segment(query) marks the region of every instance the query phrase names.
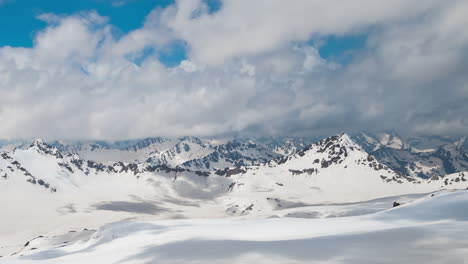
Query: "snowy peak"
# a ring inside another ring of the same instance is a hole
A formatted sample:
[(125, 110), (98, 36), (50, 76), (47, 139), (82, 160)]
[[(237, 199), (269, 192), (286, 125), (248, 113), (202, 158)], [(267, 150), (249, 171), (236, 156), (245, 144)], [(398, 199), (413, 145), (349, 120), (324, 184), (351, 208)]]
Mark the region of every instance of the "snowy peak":
[[(348, 156), (351, 151), (358, 151), (364, 153), (361, 147), (352, 140), (346, 133), (342, 133), (342, 134), (326, 138), (316, 143), (311, 145), (303, 150), (299, 151), (296, 155), (303, 157), (307, 155), (310, 156), (321, 156), (322, 158), (321, 162), (323, 167), (328, 167), (329, 162), (331, 164), (341, 163)], [(314, 162), (318, 163), (316, 158)]]
[(182, 142), (187, 142), (201, 145), (203, 144), (202, 140), (196, 137), (191, 137), (188, 136), (184, 137), (178, 139)]
[(280, 156), (279, 154), (275, 153), (263, 146), (251, 141), (243, 142), (235, 140), (213, 147), (211, 152), (204, 156), (184, 162), (182, 165), (185, 167), (198, 170), (203, 170), (220, 169), (228, 167), (234, 167), (258, 165), (265, 163)]
[(31, 143), (30, 148), (35, 148), (33, 147), (39, 148), (46, 147), (46, 145), (42, 139), (37, 139)]
[(197, 159), (207, 155), (213, 152), (212, 146), (195, 137), (182, 137), (184, 138), (179, 138), (177, 142), (168, 148), (162, 151), (154, 151), (150, 153), (150, 157), (145, 162), (155, 165), (160, 165), (165, 164), (174, 167), (182, 165), (183, 163), (193, 159)]
[[(2, 152), (0, 155), (0, 177), (9, 182), (13, 181), (17, 183), (22, 182), (27, 182), (34, 185), (40, 186), (52, 192), (56, 192), (56, 188), (51, 185), (46, 178), (40, 177), (34, 174), (34, 172), (30, 170), (32, 168), (28, 164), (24, 164), (22, 159), (18, 159), (16, 153), (20, 152), (24, 153), (29, 151), (21, 150), (17, 150), (10, 152)], [(31, 154), (39, 156), (37, 151)], [(52, 171), (47, 171), (48, 174), (52, 174)]]
[(419, 182), (419, 179), (406, 176), (393, 170), (387, 166), (381, 163), (372, 156), (366, 152), (346, 134), (344, 133), (339, 135), (326, 138), (293, 155), (284, 157), (269, 163), (268, 166), (272, 168), (278, 167), (279, 170), (287, 170), (293, 175), (328, 175), (327, 177), (338, 179), (344, 175), (355, 177), (350, 175), (356, 175), (360, 177), (365, 176), (372, 180), (376, 179), (388, 183), (393, 182), (397, 183), (412, 182)]
[(308, 144), (303, 141), (305, 140), (297, 139), (289, 139), (283, 142), (283, 143), (273, 147), (272, 150), (276, 153), (283, 155), (286, 155), (291, 154), (301, 149), (304, 149)]
[(41, 154), (51, 155), (56, 157), (59, 158), (63, 158), (63, 156), (61, 152), (55, 147), (51, 146), (47, 144), (41, 139), (37, 139), (32, 143), (28, 149), (28, 150), (32, 150), (36, 151)]
[(406, 191), (424, 182), (420, 179), (403, 175), (382, 164), (366, 152), (346, 134), (344, 133), (339, 135), (328, 137), (292, 155), (283, 157), (267, 163), (261, 166), (251, 166), (226, 170), (219, 174), (230, 178), (234, 181), (229, 187), (232, 197), (228, 197), (225, 204), (226, 212), (233, 214), (249, 215), (251, 211), (259, 212), (273, 208), (283, 208), (288, 204), (292, 206), (299, 204), (337, 201), (341, 202), (375, 198), (382, 193), (393, 195), (396, 190)]
[(179, 139), (180, 141), (175, 146), (175, 152), (179, 154), (183, 152), (191, 152), (193, 147), (195, 148), (199, 148), (203, 149), (211, 147), (209, 145), (204, 143), (203, 141), (198, 138), (194, 137), (185, 137)]
[(153, 137), (149, 138), (146, 138), (137, 142), (134, 144), (123, 149), (128, 151), (130, 150), (133, 151), (138, 151), (142, 149), (147, 148), (153, 145), (160, 145), (170, 141), (170, 139), (159, 137)]
[(401, 138), (396, 132), (392, 131), (388, 133), (383, 133), (379, 135), (379, 140), (381, 145), (384, 146), (395, 149), (402, 149), (404, 148), (404, 144), (402, 139)]
[(360, 132), (352, 135), (353, 140), (354, 140), (368, 152), (376, 151), (382, 148), (403, 149), (408, 148), (401, 136), (397, 133), (393, 131), (388, 132), (376, 133), (376, 134), (368, 132)]
[(443, 174), (451, 174), (456, 172), (468, 170), (468, 154), (459, 148), (461, 142), (455, 142), (455, 143), (442, 146), (436, 151), (431, 155), (435, 158), (439, 158), (442, 164), (443, 165), (439, 167), (444, 169)]
[(454, 142), (455, 147), (458, 149), (463, 149), (468, 142), (466, 141), (467, 137), (466, 136), (461, 138), (458, 141)]
[(258, 145), (262, 145), (271, 151), (277, 154), (282, 155), (290, 155), (309, 146), (312, 143), (319, 141), (322, 137), (307, 137), (303, 138), (295, 137), (274, 137), (261, 137), (254, 140)]
[(363, 151), (361, 147), (353, 141), (349, 135), (345, 133), (342, 133), (342, 134), (330, 137), (322, 140), (315, 144), (315, 146), (317, 146), (321, 148), (321, 152), (324, 152), (328, 150), (334, 151), (337, 148), (348, 149), (352, 150), (356, 149), (362, 151)]
[(429, 178), (435, 176), (441, 176), (457, 172), (468, 170), (468, 156), (461, 146), (463, 139), (457, 142), (444, 144), (431, 151), (416, 151), (412, 148), (408, 149), (394, 149), (384, 147), (370, 153), (374, 156), (382, 163), (387, 165), (394, 170), (406, 175), (413, 176), (417, 176), (423, 178)]
[(421, 152), (427, 152), (432, 150), (432, 151), (443, 145), (453, 143), (458, 140), (451, 137), (437, 136), (427, 136), (421, 135), (423, 136), (414, 136), (407, 139), (407, 144), (411, 146), (412, 149)]

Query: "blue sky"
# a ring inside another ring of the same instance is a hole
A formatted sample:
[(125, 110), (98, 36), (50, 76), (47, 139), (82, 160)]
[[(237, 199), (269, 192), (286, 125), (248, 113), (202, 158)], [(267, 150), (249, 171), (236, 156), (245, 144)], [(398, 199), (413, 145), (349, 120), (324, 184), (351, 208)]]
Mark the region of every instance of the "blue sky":
[(334, 60), (342, 64), (350, 63), (353, 55), (353, 51), (359, 50), (365, 47), (367, 37), (364, 33), (359, 35), (354, 35), (336, 36), (332, 35), (325, 38), (323, 45), (319, 46), (318, 50), (321, 57), (325, 59)]
[[(80, 11), (95, 10), (101, 15), (109, 18), (109, 22), (120, 32), (125, 33), (141, 27), (145, 18), (154, 8), (159, 7), (163, 8), (173, 3), (173, 0), (75, 0), (71, 1), (55, 0), (8, 0), (2, 5), (0, 5), (0, 46), (27, 47), (32, 47), (35, 34), (46, 27), (46, 23), (36, 18), (40, 13), (51, 13), (63, 15), (69, 15)], [(185, 46), (176, 41), (173, 46), (158, 54), (159, 59), (167, 66), (172, 67), (179, 64), (180, 61), (186, 58), (185, 50)], [(214, 11), (219, 7), (219, 2), (212, 0), (206, 1)], [(148, 50), (144, 53), (143, 57), (150, 55), (154, 51)], [(143, 58), (140, 58), (136, 60), (137, 65)]]
[(11, 46), (31, 47), (33, 43), (33, 38), (36, 32), (44, 28), (47, 24), (35, 18), (42, 13), (50, 13), (67, 15), (86, 10), (96, 10), (100, 15), (109, 17), (111, 23), (119, 29), (125, 32), (135, 29), (141, 26), (146, 16), (150, 11), (156, 7), (164, 7), (173, 3), (173, 0), (125, 0), (121, 2), (114, 0), (74, 0), (70, 1), (56, 0), (7, 0), (4, 4), (0, 6), (0, 21), (1, 27), (0, 42), (0, 46), (10, 45)]
[[(0, 46), (27, 47), (32, 47), (35, 34), (46, 27), (46, 23), (36, 18), (40, 13), (51, 13), (63, 15), (69, 15), (80, 11), (95, 10), (101, 15), (109, 18), (110, 22), (119, 32), (126, 33), (141, 27), (145, 18), (154, 8), (159, 7), (163, 8), (174, 3), (174, 0), (77, 0), (72, 1), (54, 0), (6, 0), (0, 7)], [(366, 37), (362, 35), (355, 36), (351, 35), (347, 36), (330, 36), (325, 38), (323, 43), (319, 47), (319, 52), (322, 58), (333, 60), (343, 64), (348, 63), (352, 57), (352, 51), (363, 48), (365, 44)], [(169, 67), (177, 66), (181, 61), (187, 58), (186, 49), (186, 45), (182, 41), (176, 42), (169, 48), (156, 54), (161, 62)], [(222, 7), (221, 0), (205, 0), (209, 8), (209, 12), (214, 13)], [(153, 50), (149, 49), (144, 52), (142, 57), (134, 61), (138, 64), (147, 56), (153, 54)], [(314, 45), (313, 40), (309, 44)]]

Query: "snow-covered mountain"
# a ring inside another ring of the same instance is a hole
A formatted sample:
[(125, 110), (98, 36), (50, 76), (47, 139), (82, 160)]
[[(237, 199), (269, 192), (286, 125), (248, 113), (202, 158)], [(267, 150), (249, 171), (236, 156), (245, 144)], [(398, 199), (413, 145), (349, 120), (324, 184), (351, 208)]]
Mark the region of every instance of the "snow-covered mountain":
[(149, 153), (149, 156), (146, 161), (153, 164), (164, 164), (169, 166), (174, 167), (181, 165), (186, 162), (190, 160), (196, 159), (207, 156), (213, 152), (213, 146), (207, 142), (205, 142), (198, 138), (194, 137), (182, 137), (169, 148), (165, 149), (155, 149), (153, 152)]
[(399, 194), (427, 192), (442, 189), (450, 185), (455, 188), (466, 188), (468, 178), (463, 174), (454, 174), (443, 177), (436, 177), (426, 180), (415, 176), (402, 174), (381, 163), (371, 155), (367, 153), (346, 134), (324, 139), (293, 155), (274, 160), (260, 166), (227, 169), (217, 172), (217, 174), (232, 178), (233, 182), (230, 188), (231, 192), (224, 201), (228, 212), (234, 214), (243, 214), (250, 211), (258, 212), (275, 210), (280, 208), (320, 203), (361, 201)]
[(77, 154), (85, 159), (101, 162), (115, 162), (119, 161), (124, 162), (143, 162), (151, 156), (160, 154), (177, 144), (177, 139), (172, 139), (160, 137), (153, 137), (139, 140), (131, 140), (110, 142), (104, 141), (85, 141), (71, 142), (55, 141), (48, 143), (52, 146), (56, 147), (61, 151), (65, 153), (70, 153)]
[(380, 149), (372, 153), (376, 158), (398, 171), (407, 175), (412, 175), (426, 178), (434, 176), (440, 176), (457, 172), (468, 170), (468, 154), (458, 147), (456, 143), (451, 143), (439, 147), (435, 150), (430, 152), (418, 152), (385, 148)]
[(382, 132), (378, 133), (374, 133), (365, 131), (355, 133), (351, 134), (352, 139), (358, 144), (366, 151), (370, 153), (377, 150), (381, 148), (402, 149), (407, 149), (409, 146), (404, 140), (397, 132), (393, 131)]
[(222, 169), (228, 167), (234, 167), (258, 165), (265, 163), (271, 160), (282, 156), (282, 155), (272, 151), (264, 146), (249, 141), (249, 142), (230, 141), (228, 142), (214, 147), (212, 152), (207, 155), (199, 157), (199, 158), (187, 161), (182, 164), (183, 167), (199, 170), (211, 170)]
[[(412, 147), (414, 151), (418, 152), (425, 151), (429, 151), (434, 150), (443, 145), (454, 143), (460, 140), (460, 138), (445, 136), (432, 136), (423, 135), (419, 136), (413, 136), (406, 139), (406, 142)], [(464, 151), (468, 151), (468, 144), (464, 143), (461, 147)]]
[(309, 137), (305, 138), (293, 137), (262, 137), (254, 139), (248, 139), (257, 143), (264, 146), (271, 151), (281, 155), (289, 155), (301, 150), (307, 147), (313, 143), (317, 142), (323, 138), (321, 137)]
[[(357, 202), (389, 196), (430, 192), (442, 189), (463, 189), (468, 187), (468, 175), (463, 172), (426, 179), (400, 173), (381, 163), (357, 144), (346, 133), (324, 139), (290, 155), (282, 156), (254, 143), (229, 142), (214, 146), (193, 139), (178, 140), (169, 150), (180, 150), (181, 154), (187, 154), (186, 148), (202, 150), (211, 146), (213, 151), (205, 157), (220, 153), (224, 163), (208, 160), (210, 165), (203, 170), (193, 165), (176, 166), (150, 161), (136, 161), (132, 162), (114, 161), (100, 162), (87, 159), (76, 153), (67, 153), (40, 140), (33, 142), (30, 146), (0, 153), (0, 206), (5, 211), (0, 228), (0, 254), (3, 245), (28, 239), (49, 232), (65, 231), (69, 228), (95, 228), (106, 223), (123, 219), (149, 217), (165, 218), (224, 217), (232, 215), (271, 216), (282, 210), (288, 210), (321, 203)], [(162, 142), (153, 142), (138, 150), (151, 148)], [(265, 158), (263, 163), (255, 163), (267, 154), (272, 155), (270, 160)], [(32, 229), (30, 219), (34, 219), (36, 229)], [(8, 227), (13, 224), (18, 228), (14, 232)], [(230, 153), (238, 153), (231, 157)]]
[[(300, 151), (319, 139), (312, 137), (308, 138), (276, 137), (242, 138), (220, 140), (204, 139), (193, 137), (171, 138), (153, 137), (140, 140), (131, 140), (110, 142), (104, 141), (88, 141), (72, 142), (54, 141), (47, 144), (55, 147), (66, 156), (70, 154), (77, 155), (82, 159), (105, 164), (112, 164), (120, 162), (129, 163), (149, 164), (156, 166), (178, 167), (190, 170), (208, 172), (229, 167), (249, 166), (262, 164), (275, 159), (291, 155)], [(405, 139), (394, 131), (378, 133), (362, 132), (352, 134), (351, 138), (367, 152), (375, 157), (378, 161), (394, 170), (407, 175), (423, 177), (442, 176), (446, 174), (467, 170), (466, 155), (465, 149), (468, 144), (464, 138), (457, 140), (447, 137), (430, 137), (424, 136)], [(27, 149), (30, 144), (4, 141), (2, 150), (8, 152), (15, 148)]]
[[(49, 192), (78, 192), (96, 179), (111, 178), (115, 181), (121, 177), (125, 177), (129, 180), (145, 182), (163, 181), (166, 186), (162, 189), (169, 190), (178, 198), (197, 199), (202, 196), (211, 197), (222, 197), (222, 204), (232, 200), (236, 202), (243, 201), (250, 203), (251, 198), (259, 193), (263, 203), (271, 203), (277, 199), (295, 203), (305, 203), (349, 201), (376, 198), (387, 195), (442, 189), (448, 184), (444, 180), (463, 185), (466, 179), (456, 173), (446, 176), (434, 175), (427, 181), (415, 175), (408, 175), (394, 170), (366, 152), (346, 134), (327, 138), (291, 155), (281, 156), (251, 143), (230, 142), (213, 147), (214, 151), (200, 160), (192, 160), (180, 166), (172, 167), (164, 163), (158, 165), (152, 161), (130, 163), (121, 161), (102, 163), (84, 159), (77, 154), (63, 153), (57, 148), (49, 145), (40, 140), (35, 141), (26, 149), (16, 149), (10, 152), (2, 152), (0, 160), (0, 173), (5, 182), (12, 180), (21, 182), (18, 188), (24, 184), (36, 185)], [(203, 143), (195, 139), (183, 139), (172, 149), (186, 152), (194, 146), (203, 147)], [(440, 157), (452, 156), (455, 149), (445, 146), (438, 151)], [(200, 166), (208, 166), (200, 168), (197, 164), (201, 161), (206, 161)], [(219, 160), (207, 160), (206, 157), (215, 157)], [(415, 188), (416, 184), (429, 187)], [(261, 159), (266, 156), (271, 155), (270, 159)], [(465, 160), (456, 160), (463, 165)], [(115, 182), (106, 182), (110, 187)], [(245, 160), (253, 162), (245, 165)], [(462, 170), (459, 166), (455, 171)]]
[(77, 154), (84, 159), (91, 160), (98, 162), (145, 162), (155, 165), (166, 165), (170, 167), (183, 167), (189, 169), (205, 171), (233, 166), (238, 166), (257, 165), (278, 157), (290, 154), (302, 149), (309, 145), (310, 140), (285, 138), (265, 140), (265, 138), (257, 140), (266, 144), (259, 143), (255, 140), (247, 139), (219, 140), (208, 140), (195, 137), (185, 137), (172, 139), (159, 137), (155, 138), (148, 138), (138, 141), (127, 141), (107, 142), (97, 141), (89, 142), (67, 143), (55, 141), (50, 143), (64, 153), (70, 153)]
[(369, 153), (382, 163), (403, 174), (425, 178), (429, 178), (435, 176), (440, 176), (468, 170), (468, 154), (465, 150), (466, 141), (464, 137), (458, 140), (451, 139), (447, 137), (425, 137), (413, 138), (406, 140), (394, 132), (390, 134), (381, 134), (377, 136), (373, 134), (365, 132), (361, 132), (353, 135), (353, 139), (357, 142)]

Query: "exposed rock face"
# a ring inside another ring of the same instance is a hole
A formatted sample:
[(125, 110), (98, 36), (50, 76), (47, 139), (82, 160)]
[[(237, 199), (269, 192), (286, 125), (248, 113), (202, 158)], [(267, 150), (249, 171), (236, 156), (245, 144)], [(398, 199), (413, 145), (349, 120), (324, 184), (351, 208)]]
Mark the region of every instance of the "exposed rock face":
[[(0, 153), (0, 176), (6, 180), (14, 175), (17, 176), (24, 176), (24, 180), (32, 184), (41, 186), (51, 191), (52, 192), (56, 192), (56, 188), (52, 186), (46, 181), (42, 179), (31, 174), (27, 169), (23, 167), (21, 163), (16, 160), (11, 156), (7, 153)], [(46, 148), (37, 149), (40, 151), (47, 151)], [(33, 146), (37, 148), (37, 145)]]
[(61, 152), (55, 147), (53, 147), (43, 142), (43, 140), (39, 139), (35, 141), (30, 145), (29, 149), (33, 149), (42, 154), (55, 156), (55, 157), (60, 159), (64, 157), (63, 156)]
[(462, 150), (458, 148), (453, 144), (447, 144), (449, 145), (444, 145), (431, 152), (416, 152), (408, 150), (399, 150), (386, 148), (382, 148), (372, 153), (378, 160), (403, 174), (408, 175), (417, 176), (423, 178), (429, 178), (435, 176), (440, 176), (468, 170), (468, 154)]
[(222, 145), (215, 146), (213, 152), (203, 157), (185, 162), (182, 166), (199, 170), (206, 170), (219, 169), (227, 167), (236, 167), (258, 165), (279, 157), (282, 156), (269, 150), (263, 146), (250, 142), (245, 143), (237, 141), (232, 141)]
[(457, 141), (446, 137), (427, 137), (411, 138), (406, 141), (395, 132), (380, 135), (376, 135), (369, 133), (360, 132), (352, 137), (364, 149), (373, 156), (380, 162), (405, 175), (426, 178), (445, 175), (468, 170), (468, 155), (466, 145), (466, 138), (464, 137)]

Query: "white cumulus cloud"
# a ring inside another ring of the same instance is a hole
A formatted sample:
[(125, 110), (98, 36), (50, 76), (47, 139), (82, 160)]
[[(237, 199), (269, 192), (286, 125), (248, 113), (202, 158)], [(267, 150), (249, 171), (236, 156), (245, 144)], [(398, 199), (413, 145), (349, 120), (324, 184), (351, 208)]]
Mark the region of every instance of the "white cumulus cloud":
[[(69, 16), (43, 14), (38, 17), (49, 25), (38, 33), (31, 48), (0, 46), (0, 137), (87, 138), (118, 139), (158, 135), (167, 136), (193, 135), (211, 136), (235, 133), (306, 135), (357, 129), (376, 129), (393, 128), (416, 133), (459, 134), (468, 133), (468, 95), (468, 32), (465, 28), (468, 23), (468, 2), (461, 0), (433, 1), (398, 0), (392, 1), (359, 0), (349, 1), (317, 1), (313, 0), (271, 1), (223, 1), (220, 11), (210, 14), (204, 2), (197, 0), (183, 0), (163, 9), (154, 9), (146, 19), (142, 27), (118, 36), (109, 20), (93, 11), (82, 12)], [(352, 35), (357, 33), (368, 36), (364, 48), (354, 51), (350, 62), (331, 61), (321, 57), (317, 46), (312, 46), (308, 40), (320, 40), (329, 35)], [(166, 67), (156, 56), (180, 41), (186, 44), (187, 58), (174, 68)], [(156, 51), (146, 55), (148, 49)]]

